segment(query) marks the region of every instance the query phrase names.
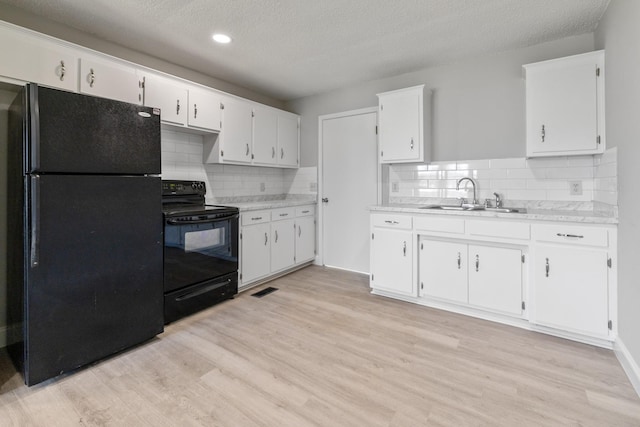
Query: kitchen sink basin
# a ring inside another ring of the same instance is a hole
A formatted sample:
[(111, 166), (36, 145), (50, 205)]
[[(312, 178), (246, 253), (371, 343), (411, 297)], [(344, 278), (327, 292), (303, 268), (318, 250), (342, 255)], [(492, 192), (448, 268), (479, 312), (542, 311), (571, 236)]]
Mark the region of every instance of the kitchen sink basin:
[(419, 208), (422, 209), (445, 210), (459, 211), (484, 210), (489, 212), (510, 213), (526, 213), (526, 209), (520, 208), (498, 207), (485, 207), (482, 205), (462, 204), (464, 205), (428, 205)]

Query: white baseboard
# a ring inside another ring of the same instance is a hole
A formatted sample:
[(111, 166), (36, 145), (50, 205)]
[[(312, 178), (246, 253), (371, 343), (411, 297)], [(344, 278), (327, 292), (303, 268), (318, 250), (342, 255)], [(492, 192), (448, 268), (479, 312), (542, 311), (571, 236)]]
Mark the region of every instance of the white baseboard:
[(614, 351), (625, 372), (626, 373), (638, 396), (640, 396), (640, 367), (637, 362), (630, 353), (619, 336), (614, 347)]

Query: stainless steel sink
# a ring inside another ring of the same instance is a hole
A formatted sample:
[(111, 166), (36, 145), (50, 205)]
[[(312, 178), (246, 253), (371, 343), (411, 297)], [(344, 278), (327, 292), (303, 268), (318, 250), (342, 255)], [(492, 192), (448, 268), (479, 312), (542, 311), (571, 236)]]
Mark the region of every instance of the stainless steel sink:
[(526, 213), (526, 209), (520, 208), (516, 208), (502, 207), (498, 208), (494, 207), (485, 207), (482, 205), (462, 204), (464, 205), (428, 205), (420, 207), (420, 209), (448, 210), (457, 211), (485, 210), (489, 212), (510, 213)]
[(490, 208), (485, 208), (485, 210), (494, 212), (507, 213), (526, 213), (526, 209), (522, 208), (514, 208), (502, 207), (498, 208), (494, 207), (488, 207)]

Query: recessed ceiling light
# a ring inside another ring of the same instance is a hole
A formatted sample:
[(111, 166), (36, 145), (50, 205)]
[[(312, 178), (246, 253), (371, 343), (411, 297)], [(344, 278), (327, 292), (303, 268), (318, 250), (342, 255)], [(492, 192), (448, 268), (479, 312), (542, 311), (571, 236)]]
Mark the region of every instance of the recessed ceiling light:
[(213, 35), (213, 40), (219, 43), (223, 44), (227, 44), (231, 42), (231, 38), (228, 35), (220, 33), (217, 33)]

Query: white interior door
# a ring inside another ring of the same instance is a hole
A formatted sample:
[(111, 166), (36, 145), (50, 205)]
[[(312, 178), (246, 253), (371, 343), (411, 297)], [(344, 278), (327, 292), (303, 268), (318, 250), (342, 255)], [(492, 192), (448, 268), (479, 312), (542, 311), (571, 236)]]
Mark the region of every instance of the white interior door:
[(378, 187), (377, 138), (376, 132), (377, 118), (376, 108), (320, 117), (322, 170), (321, 198), (328, 201), (322, 203), (322, 257), (324, 265), (369, 274), (369, 207), (377, 203)]

